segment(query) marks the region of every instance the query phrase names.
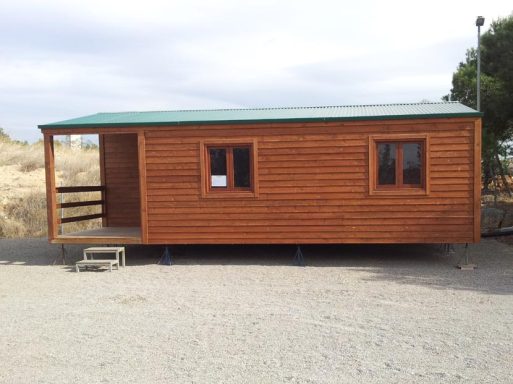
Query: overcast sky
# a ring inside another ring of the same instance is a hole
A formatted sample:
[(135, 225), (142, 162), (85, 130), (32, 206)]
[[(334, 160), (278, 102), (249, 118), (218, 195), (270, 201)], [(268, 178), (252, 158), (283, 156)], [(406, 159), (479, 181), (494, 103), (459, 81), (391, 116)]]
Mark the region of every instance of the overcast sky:
[(485, 30), (491, 20), (511, 14), (513, 7), (511, 0), (407, 1), (379, 0), (329, 1), (230, 0), (206, 1), (192, 0), (144, 1), (0, 0), (0, 124), (13, 138), (34, 141), (41, 137), (37, 125), (95, 113), (113, 111), (366, 104), (402, 102), (437, 101), (450, 90), (452, 74), (468, 48), (476, 45), (475, 17), (481, 15), (486, 17)]

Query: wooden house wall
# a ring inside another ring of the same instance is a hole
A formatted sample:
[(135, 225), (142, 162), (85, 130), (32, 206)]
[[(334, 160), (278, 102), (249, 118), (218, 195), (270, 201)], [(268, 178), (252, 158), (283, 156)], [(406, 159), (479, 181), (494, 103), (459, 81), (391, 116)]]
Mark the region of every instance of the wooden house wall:
[[(474, 145), (478, 139), (479, 119), (409, 120), (324, 123), (280, 124), (232, 126), (196, 126), (146, 128), (145, 135), (147, 207), (147, 242), (157, 244), (222, 243), (458, 243), (478, 241), (479, 220), (476, 216), (479, 182), (475, 184), (475, 162)], [(424, 196), (375, 196), (369, 194), (369, 136), (389, 134), (427, 134), (429, 141), (429, 194)], [(211, 141), (217, 138), (257, 139), (259, 194), (254, 198), (210, 199), (201, 196), (200, 141), (204, 139)], [(126, 147), (136, 145), (131, 139), (123, 143), (106, 141), (106, 154), (115, 155), (107, 164), (108, 178), (117, 177), (118, 187), (109, 186), (109, 225), (113, 223), (113, 215), (117, 214), (116, 223), (136, 217), (135, 210), (128, 215), (121, 189), (128, 181), (135, 191), (128, 201), (132, 204), (138, 198), (131, 169), (121, 177), (118, 172), (128, 166), (125, 162), (130, 161)]]
[(106, 218), (104, 225), (112, 227), (139, 227), (141, 218), (140, 211), (139, 177), (138, 168), (138, 149), (137, 134), (105, 134), (100, 141), (102, 158), (102, 182), (106, 187)]

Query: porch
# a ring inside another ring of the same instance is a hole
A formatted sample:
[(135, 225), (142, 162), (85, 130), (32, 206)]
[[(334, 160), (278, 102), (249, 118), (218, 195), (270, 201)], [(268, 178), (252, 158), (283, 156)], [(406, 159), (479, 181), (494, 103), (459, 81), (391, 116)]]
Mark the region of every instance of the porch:
[[(44, 139), (45, 147), (48, 235), (49, 242), (59, 244), (143, 244), (143, 223), (141, 191), (141, 176), (145, 176), (141, 169), (139, 144), (144, 143), (144, 136), (133, 133), (108, 133), (98, 132), (99, 171), (100, 185), (66, 185), (65, 179), (62, 186), (56, 186), (54, 134), (45, 131)], [(69, 132), (61, 130), (53, 133), (61, 135)], [(80, 222), (89, 222), (82, 226)]]

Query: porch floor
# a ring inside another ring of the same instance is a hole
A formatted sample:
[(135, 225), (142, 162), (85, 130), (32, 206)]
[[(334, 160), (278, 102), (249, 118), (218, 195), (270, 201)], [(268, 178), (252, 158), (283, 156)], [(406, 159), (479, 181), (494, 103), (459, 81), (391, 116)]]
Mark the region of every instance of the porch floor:
[(50, 243), (65, 244), (142, 244), (140, 227), (102, 227), (102, 228), (62, 234), (53, 239)]

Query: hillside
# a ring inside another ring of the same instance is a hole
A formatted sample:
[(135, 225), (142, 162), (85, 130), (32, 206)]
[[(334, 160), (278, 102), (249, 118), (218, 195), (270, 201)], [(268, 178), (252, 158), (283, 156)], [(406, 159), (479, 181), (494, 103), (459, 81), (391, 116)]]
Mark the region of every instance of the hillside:
[[(46, 204), (45, 185), (44, 152), (42, 142), (31, 144), (17, 142), (4, 135), (0, 135), (0, 237), (15, 237), (46, 236)], [(61, 186), (86, 185), (100, 185), (98, 152), (97, 148), (72, 150), (57, 143), (56, 147), (56, 185)], [(80, 222), (66, 225), (66, 231), (85, 229), (98, 224), (94, 222)], [(67, 212), (68, 215), (84, 213), (84, 209), (92, 209), (91, 208), (76, 208), (74, 212)], [(67, 201), (77, 197), (67, 195)]]

